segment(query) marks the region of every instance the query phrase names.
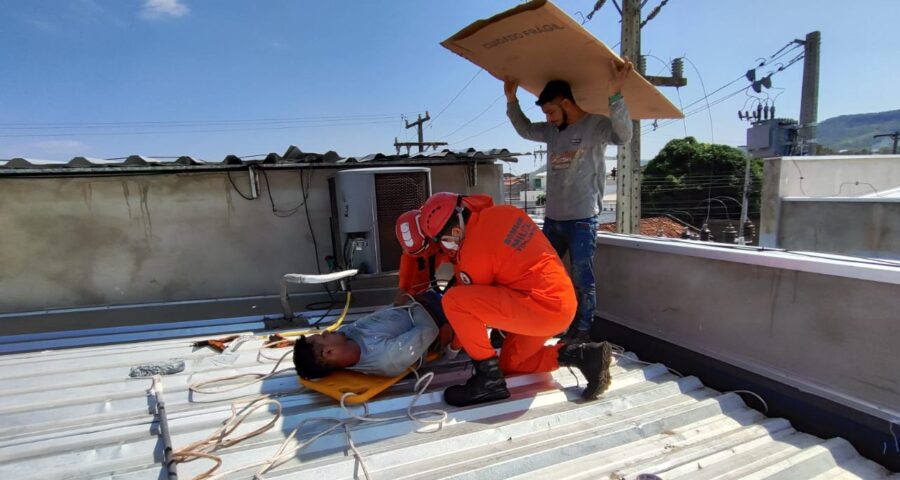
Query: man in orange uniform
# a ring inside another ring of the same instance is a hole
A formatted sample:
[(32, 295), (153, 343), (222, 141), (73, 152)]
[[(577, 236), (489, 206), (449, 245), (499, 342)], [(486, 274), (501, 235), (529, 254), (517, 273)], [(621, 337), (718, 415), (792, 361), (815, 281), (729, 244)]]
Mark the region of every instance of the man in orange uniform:
[(416, 295), (427, 289), (437, 287), (435, 273), (438, 267), (449, 260), (445, 253), (440, 250), (435, 243), (429, 242), (420, 229), (419, 220), (421, 212), (418, 208), (401, 214), (398, 218), (395, 225), (395, 233), (402, 250), (398, 274), (399, 276), (398, 292), (396, 302), (407, 295)]
[[(401, 214), (398, 218), (395, 225), (395, 233), (403, 251), (400, 261), (399, 271), (398, 298), (408, 294), (414, 296), (429, 288), (433, 289), (437, 287), (435, 272), (443, 264), (451, 260), (447, 253), (439, 247), (439, 243), (429, 241), (422, 231), (420, 225), (421, 209), (414, 209)], [(468, 208), (478, 210), (493, 206), (493, 200), (489, 195), (477, 194), (463, 197), (462, 204)]]
[[(446, 251), (453, 261), (457, 285), (445, 294), (441, 305), (462, 346), (475, 363), (475, 374), (463, 385), (451, 386), (444, 391), (444, 399), (450, 405), (463, 406), (503, 399), (509, 396), (503, 374), (553, 371), (561, 365), (578, 367), (589, 382), (581, 396), (592, 400), (608, 388), (611, 350), (607, 342), (545, 346), (546, 340), (569, 327), (577, 307), (577, 301), (572, 283), (556, 252), (535, 224), (522, 210), (509, 205), (487, 206), (466, 202), (466, 197), (448, 192), (442, 192), (431, 196), (422, 207), (420, 221), (422, 232)], [(499, 328), (507, 333), (499, 360), (489, 340), (485, 327)]]

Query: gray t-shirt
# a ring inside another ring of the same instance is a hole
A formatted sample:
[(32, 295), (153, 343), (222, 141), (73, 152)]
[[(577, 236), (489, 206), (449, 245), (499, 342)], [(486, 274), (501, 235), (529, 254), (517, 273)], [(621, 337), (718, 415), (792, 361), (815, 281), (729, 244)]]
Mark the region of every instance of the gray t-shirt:
[(604, 155), (607, 144), (611, 143), (621, 145), (629, 141), (632, 134), (632, 122), (624, 100), (620, 98), (610, 104), (610, 117), (596, 114), (588, 114), (562, 131), (548, 122), (533, 123), (525, 116), (517, 102), (508, 103), (507, 114), (519, 135), (527, 139), (547, 143), (548, 155), (546, 197), (546, 218), (563, 221), (588, 218), (600, 213), (599, 201), (602, 197), (605, 180), (605, 168)]
[(400, 374), (417, 361), (424, 354), (438, 335), (439, 329), (429, 312), (418, 303), (413, 303), (409, 306), (398, 307), (380, 310), (358, 320), (350, 325), (339, 330), (360, 346), (361, 353), (359, 361), (348, 369), (369, 374), (387, 376), (395, 376)]

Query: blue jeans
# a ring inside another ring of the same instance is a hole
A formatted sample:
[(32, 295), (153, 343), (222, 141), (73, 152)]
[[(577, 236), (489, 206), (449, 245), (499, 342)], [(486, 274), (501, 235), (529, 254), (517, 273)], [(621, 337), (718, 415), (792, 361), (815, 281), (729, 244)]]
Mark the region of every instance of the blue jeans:
[(596, 304), (595, 279), (593, 269), (593, 258), (597, 242), (596, 238), (599, 222), (598, 216), (588, 218), (564, 221), (560, 221), (544, 218), (543, 232), (561, 258), (568, 252), (570, 256), (572, 269), (571, 275), (577, 297), (578, 305), (576, 316), (573, 323), (577, 329), (589, 331), (593, 322), (593, 318)]

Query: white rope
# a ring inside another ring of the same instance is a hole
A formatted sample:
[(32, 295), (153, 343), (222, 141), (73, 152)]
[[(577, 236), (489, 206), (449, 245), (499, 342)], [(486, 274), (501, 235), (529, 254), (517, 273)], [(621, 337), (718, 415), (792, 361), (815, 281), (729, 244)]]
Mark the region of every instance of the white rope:
[[(633, 357), (626, 355), (625, 350), (622, 346), (610, 343), (613, 353), (613, 355), (619, 358), (623, 358), (633, 362), (645, 365), (652, 365), (652, 363), (643, 361)], [(754, 392), (747, 390), (731, 390), (723, 393), (744, 393), (749, 394), (757, 398), (762, 404), (764, 408), (764, 413), (768, 415), (769, 408), (767, 402), (759, 395)], [(680, 377), (685, 377), (680, 372), (667, 366), (667, 370)]]
[[(611, 347), (613, 356), (617, 358), (621, 358), (636, 363), (644, 365), (654, 365), (654, 363), (644, 361), (626, 354), (624, 347), (613, 343), (609, 342)], [(677, 376), (683, 378), (686, 376), (674, 369), (666, 366), (667, 370)]]
[[(291, 432), (276, 452), (269, 458), (259, 463), (250, 466), (262, 465), (261, 469), (256, 472), (254, 479), (262, 479), (264, 474), (284, 461), (295, 456), (299, 452), (319, 439), (339, 428), (343, 428), (345, 433), (348, 446), (359, 463), (366, 478), (371, 479), (364, 457), (354, 446), (349, 427), (365, 423), (381, 423), (404, 419), (408, 418), (414, 422), (429, 425), (438, 425), (437, 429), (427, 432), (417, 430), (418, 433), (433, 433), (441, 429), (448, 416), (447, 411), (436, 409), (414, 412), (413, 409), (416, 403), (425, 392), (433, 379), (435, 373), (429, 372), (421, 376), (414, 370), (417, 380), (414, 386), (415, 395), (408, 406), (404, 415), (385, 417), (374, 417), (370, 416), (367, 404), (362, 402), (364, 414), (359, 416), (349, 408), (345, 402), (347, 398), (356, 395), (351, 392), (344, 393), (339, 401), (342, 409), (350, 418), (341, 419), (336, 417), (320, 417), (305, 419)], [(296, 443), (295, 436), (307, 422), (324, 421), (336, 422), (333, 426), (317, 434), (307, 441), (298, 443), (295, 448), (288, 450), (292, 443)], [(249, 467), (243, 466), (238, 471)], [(438, 418), (425, 418), (431, 416)]]
[[(190, 389), (192, 392), (204, 394), (216, 394), (225, 393), (240, 389), (254, 384), (282, 373), (295, 370), (291, 368), (279, 370), (277, 369), (287, 356), (294, 351), (289, 349), (277, 362), (273, 368), (268, 374), (254, 373), (248, 373), (214, 379), (198, 382), (191, 384)], [(205, 388), (205, 387), (228, 381), (247, 377), (253, 378), (251, 380), (224, 387), (214, 388)]]
[[(346, 399), (356, 394), (351, 392), (345, 393), (340, 400), (340, 407), (349, 418), (325, 417), (308, 418), (301, 421), (287, 437), (274, 454), (265, 460), (236, 468), (213, 475), (222, 465), (222, 458), (212, 452), (265, 432), (273, 427), (282, 416), (282, 405), (276, 400), (260, 395), (244, 407), (245, 413), (239, 416), (237, 412), (237, 402), (231, 405), (231, 416), (206, 439), (190, 444), (178, 450), (172, 457), (180, 462), (187, 462), (202, 458), (210, 459), (216, 463), (213, 467), (194, 478), (194, 480), (218, 479), (240, 471), (259, 466), (259, 470), (252, 476), (256, 480), (264, 480), (264, 474), (289, 459), (305, 448), (338, 429), (343, 429), (347, 445), (359, 463), (366, 478), (372, 480), (363, 456), (353, 442), (350, 428), (360, 424), (389, 422), (408, 418), (414, 422), (438, 428), (428, 431), (416, 430), (418, 434), (440, 431), (448, 417), (447, 411), (437, 409), (414, 411), (415, 404), (427, 390), (435, 376), (432, 371), (420, 376), (418, 369), (423, 363), (421, 356), (418, 364), (412, 371), (417, 379), (414, 385), (414, 395), (406, 409), (406, 414), (387, 417), (371, 417), (366, 402), (361, 404), (365, 414), (360, 415), (352, 411), (346, 404)], [(269, 374), (249, 373), (192, 383), (190, 387), (191, 392), (209, 394), (220, 394), (240, 389), (293, 369), (277, 370), (281, 363), (294, 350), (290, 349), (279, 358)], [(258, 429), (233, 439), (227, 439), (248, 416), (265, 405), (275, 405), (276, 411), (272, 420)], [(302, 442), (296, 441), (296, 435), (306, 424), (316, 422), (334, 422), (332, 426)], [(390, 307), (384, 310), (407, 309), (411, 321), (415, 322), (410, 308), (415, 305), (421, 305), (408, 295), (412, 301), (406, 305)], [(219, 383), (246, 377), (253, 377), (248, 381), (224, 387), (214, 387)], [(283, 340), (263, 344), (257, 355), (257, 362), (261, 358), (276, 360), (263, 354), (264, 349)]]
[[(222, 465), (221, 457), (212, 453), (222, 448), (226, 448), (247, 439), (268, 431), (281, 418), (282, 406), (277, 400), (260, 397), (245, 405), (242, 413), (238, 413), (238, 404), (231, 404), (231, 416), (216, 430), (207, 437), (201, 440), (192, 443), (179, 449), (172, 454), (172, 460), (181, 463), (185, 463), (201, 458), (210, 459), (216, 463), (210, 469), (193, 478), (199, 480), (211, 478), (213, 473)], [(243, 421), (259, 409), (271, 405), (277, 410), (271, 421), (257, 429), (234, 438), (226, 438), (231, 434), (241, 425)]]

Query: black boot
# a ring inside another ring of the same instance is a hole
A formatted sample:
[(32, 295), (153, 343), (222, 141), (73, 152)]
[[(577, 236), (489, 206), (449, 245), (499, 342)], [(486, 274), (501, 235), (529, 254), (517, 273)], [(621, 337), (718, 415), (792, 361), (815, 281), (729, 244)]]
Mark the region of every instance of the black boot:
[(592, 341), (590, 337), (589, 332), (585, 330), (578, 330), (573, 326), (560, 337), (560, 342), (569, 345), (586, 343), (590, 343)]
[(448, 387), (444, 392), (444, 399), (446, 403), (453, 406), (460, 407), (504, 399), (510, 396), (502, 373), (499, 367), (497, 356), (481, 361), (475, 361), (475, 373), (465, 384)]
[(598, 343), (566, 344), (558, 352), (558, 363), (562, 366), (573, 366), (578, 368), (587, 380), (588, 384), (582, 393), (582, 398), (589, 399), (594, 399), (607, 390), (611, 382), (609, 370), (612, 358), (611, 346), (606, 342)]

